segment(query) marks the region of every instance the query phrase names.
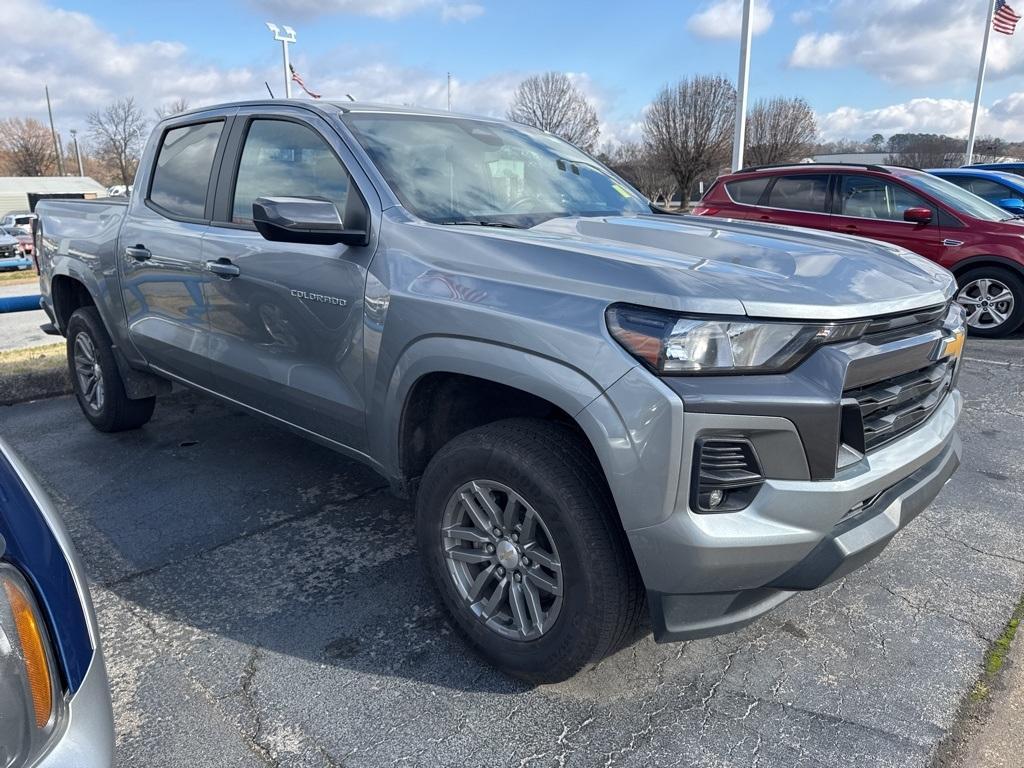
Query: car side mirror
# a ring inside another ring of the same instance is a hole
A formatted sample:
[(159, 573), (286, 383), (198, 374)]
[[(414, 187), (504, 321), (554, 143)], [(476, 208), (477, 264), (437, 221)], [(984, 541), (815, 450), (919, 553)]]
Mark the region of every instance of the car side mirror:
[(913, 207), (905, 209), (903, 217), (905, 221), (923, 225), (930, 223), (933, 217), (933, 211), (925, 207)]
[(1024, 201), (1020, 198), (1006, 198), (998, 201), (997, 205), (1003, 209), (1017, 213), (1024, 213)]
[(360, 200), (362, 210), (348, 212), (357, 226), (346, 228), (336, 205), (326, 199), (292, 197), (260, 197), (253, 202), (253, 222), (258, 232), (268, 241), (316, 244), (344, 244), (352, 246), (366, 246), (369, 241), (369, 214)]

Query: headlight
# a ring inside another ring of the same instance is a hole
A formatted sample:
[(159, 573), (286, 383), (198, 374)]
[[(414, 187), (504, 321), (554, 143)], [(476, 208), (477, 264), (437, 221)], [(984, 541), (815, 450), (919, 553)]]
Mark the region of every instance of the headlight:
[(778, 373), (790, 370), (820, 346), (859, 337), (867, 327), (867, 320), (844, 323), (804, 323), (761, 321), (738, 318), (681, 315), (677, 313), (621, 305), (608, 308), (607, 319), (611, 335), (632, 354), (657, 372), (664, 374), (685, 374)]
[(17, 570), (7, 565), (0, 565), (0, 768), (16, 768), (32, 762), (43, 750), (57, 726), (63, 703), (58, 685), (51, 647), (43, 621), (28, 585)]

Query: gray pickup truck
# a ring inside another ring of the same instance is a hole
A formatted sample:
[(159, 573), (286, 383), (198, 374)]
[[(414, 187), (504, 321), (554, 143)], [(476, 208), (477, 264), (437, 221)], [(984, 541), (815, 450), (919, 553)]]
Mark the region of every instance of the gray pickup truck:
[(453, 620), (485, 656), (505, 671), (533, 680), (563, 680), (635, 637), (647, 607), (657, 641), (703, 637), (741, 627), (800, 591), (837, 579), (872, 558), (933, 499), (958, 466), (962, 446), (955, 430), (963, 401), (956, 385), (965, 327), (951, 274), (904, 249), (865, 240), (792, 228), (665, 214), (593, 158), (549, 134), (498, 120), (360, 104), (279, 100), (233, 104), (179, 114), (159, 122), (144, 152), (131, 201), (42, 201), (37, 230), (44, 307), (66, 343), (75, 392), (86, 418), (104, 432), (138, 428), (151, 419), (156, 397), (177, 381), (228, 401), (370, 465), (416, 502), (416, 533), (423, 562)]

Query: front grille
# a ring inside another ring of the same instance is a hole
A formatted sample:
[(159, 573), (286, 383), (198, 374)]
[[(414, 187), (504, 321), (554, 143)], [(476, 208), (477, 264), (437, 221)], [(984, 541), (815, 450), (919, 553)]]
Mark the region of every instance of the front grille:
[(954, 371), (954, 361), (944, 360), (932, 365), (879, 382), (845, 391), (844, 398), (854, 398), (858, 403), (863, 429), (863, 446), (865, 451), (869, 451), (893, 440), (915, 428), (927, 419), (937, 408), (950, 387)]
[(17, 250), (16, 246), (12, 245), (4, 245), (0, 247), (0, 258), (14, 258), (17, 254)]
[(949, 310), (949, 304), (945, 304), (904, 314), (885, 316), (872, 320), (865, 331), (865, 335), (870, 337), (880, 334), (886, 334), (897, 330), (906, 333), (917, 333), (934, 328), (940, 328)]

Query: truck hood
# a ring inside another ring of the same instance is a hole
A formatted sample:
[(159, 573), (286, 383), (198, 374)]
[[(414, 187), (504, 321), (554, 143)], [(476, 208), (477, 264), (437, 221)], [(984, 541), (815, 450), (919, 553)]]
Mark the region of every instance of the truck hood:
[[(488, 230), (489, 235), (558, 247), (673, 275), (675, 283), (685, 273), (691, 279), (686, 303), (668, 307), (699, 312), (702, 305), (736, 304), (749, 317), (833, 320), (867, 317), (903, 312), (944, 303), (955, 295), (955, 280), (948, 271), (902, 248), (871, 240), (792, 227), (695, 216), (645, 215), (637, 216), (557, 218), (527, 230)], [(664, 297), (652, 296), (648, 304), (662, 305)]]

